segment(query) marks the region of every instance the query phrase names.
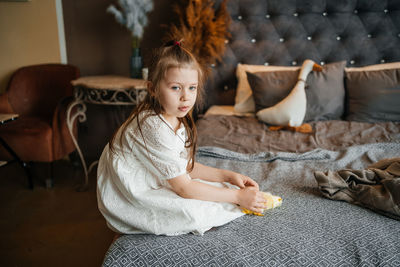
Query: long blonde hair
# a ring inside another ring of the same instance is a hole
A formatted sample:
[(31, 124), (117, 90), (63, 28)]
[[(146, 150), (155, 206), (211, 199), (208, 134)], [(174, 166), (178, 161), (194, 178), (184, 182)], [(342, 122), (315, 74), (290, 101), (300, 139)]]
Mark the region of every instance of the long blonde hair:
[[(171, 68), (190, 68), (198, 71), (198, 76), (197, 97), (195, 107), (199, 107), (203, 104), (204, 72), (202, 67), (192, 53), (183, 47), (181, 42), (174, 41), (170, 41), (156, 51), (149, 68), (148, 81), (151, 85), (147, 87), (149, 91), (145, 98), (132, 112), (128, 118), (117, 130), (114, 134), (109, 143), (111, 151), (114, 151), (114, 145), (117, 132), (121, 130), (121, 136), (124, 135), (129, 124), (135, 119), (136, 119), (139, 131), (145, 143), (145, 140), (141, 128), (141, 124), (148, 116), (160, 116), (164, 111), (160, 101), (160, 86), (161, 82), (165, 77), (167, 71)], [(187, 168), (189, 172), (193, 170), (195, 159), (195, 153), (197, 145), (197, 133), (195, 123), (190, 111), (186, 116), (178, 119), (184, 126), (187, 133), (187, 140), (185, 140), (185, 147), (190, 149), (190, 156)], [(138, 115), (144, 111), (154, 111), (155, 115), (150, 112), (143, 116), (142, 115), (140, 120)], [(120, 144), (122, 144), (122, 140), (120, 137)]]

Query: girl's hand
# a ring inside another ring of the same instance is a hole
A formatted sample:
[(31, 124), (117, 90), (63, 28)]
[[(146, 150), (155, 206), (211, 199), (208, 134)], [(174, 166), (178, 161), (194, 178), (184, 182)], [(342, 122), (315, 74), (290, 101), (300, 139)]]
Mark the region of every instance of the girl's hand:
[(238, 173), (233, 172), (229, 174), (227, 181), (228, 182), (241, 188), (250, 187), (254, 187), (258, 192), (259, 188), (259, 185), (254, 180), (249, 177)]
[(266, 207), (267, 203), (262, 192), (257, 190), (253, 187), (245, 187), (245, 188), (238, 190), (238, 203), (241, 207), (261, 214)]

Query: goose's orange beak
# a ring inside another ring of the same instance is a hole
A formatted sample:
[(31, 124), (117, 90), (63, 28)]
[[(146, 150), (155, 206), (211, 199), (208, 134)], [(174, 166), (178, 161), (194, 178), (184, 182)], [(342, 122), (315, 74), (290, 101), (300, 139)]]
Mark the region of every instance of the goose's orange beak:
[(312, 71), (313, 70), (314, 71), (318, 71), (318, 72), (322, 71), (322, 66), (318, 65), (319, 64), (314, 64), (313, 67)]

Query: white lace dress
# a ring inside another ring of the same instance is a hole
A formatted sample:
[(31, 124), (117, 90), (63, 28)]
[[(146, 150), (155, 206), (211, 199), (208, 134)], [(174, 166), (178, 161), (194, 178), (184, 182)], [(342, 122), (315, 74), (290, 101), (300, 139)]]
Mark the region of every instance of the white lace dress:
[[(235, 204), (213, 202), (182, 198), (172, 191), (166, 180), (186, 173), (186, 168), (188, 160), (188, 152), (184, 145), (186, 138), (186, 132), (183, 126), (175, 134), (167, 121), (156, 115), (147, 118), (141, 125), (144, 141), (138, 130), (136, 119), (128, 126), (124, 136), (117, 134), (115, 142), (115, 153), (111, 152), (108, 145), (104, 149), (99, 162), (98, 171), (97, 188), (98, 208), (105, 218), (109, 227), (114, 231), (127, 234), (138, 233), (152, 233), (160, 235), (177, 235), (191, 232), (201, 234), (213, 227), (222, 225), (243, 215), (240, 209)], [(210, 183), (219, 186), (228, 186), (220, 183)]]

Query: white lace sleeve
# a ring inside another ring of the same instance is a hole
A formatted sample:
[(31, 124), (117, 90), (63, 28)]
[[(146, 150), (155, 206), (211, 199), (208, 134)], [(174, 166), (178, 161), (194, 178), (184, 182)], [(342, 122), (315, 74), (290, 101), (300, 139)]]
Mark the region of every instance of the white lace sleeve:
[(186, 173), (186, 169), (188, 161), (187, 157), (188, 154), (184, 146), (185, 135), (181, 136), (177, 136), (158, 116), (151, 116), (141, 123), (142, 136), (138, 130), (132, 130), (126, 133), (130, 136), (127, 138), (134, 140), (133, 147), (136, 152), (135, 154), (148, 170), (161, 179), (170, 179)]

